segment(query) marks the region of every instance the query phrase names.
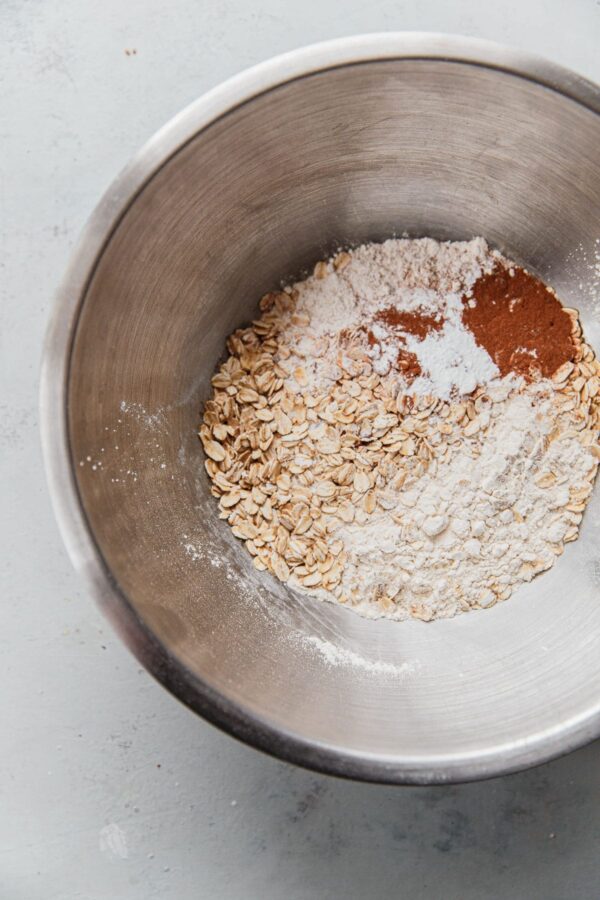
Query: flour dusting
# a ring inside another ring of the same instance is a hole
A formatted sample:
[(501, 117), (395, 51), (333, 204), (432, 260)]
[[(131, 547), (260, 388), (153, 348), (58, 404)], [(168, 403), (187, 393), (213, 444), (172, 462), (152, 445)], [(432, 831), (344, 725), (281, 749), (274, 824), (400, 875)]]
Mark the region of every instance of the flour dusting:
[(392, 677), (407, 677), (416, 673), (421, 668), (417, 661), (406, 662), (399, 665), (386, 662), (370, 660), (354, 652), (331, 642), (320, 638), (314, 635), (301, 635), (299, 639), (303, 646), (314, 648), (329, 666), (336, 666), (348, 667), (374, 675), (384, 675)]

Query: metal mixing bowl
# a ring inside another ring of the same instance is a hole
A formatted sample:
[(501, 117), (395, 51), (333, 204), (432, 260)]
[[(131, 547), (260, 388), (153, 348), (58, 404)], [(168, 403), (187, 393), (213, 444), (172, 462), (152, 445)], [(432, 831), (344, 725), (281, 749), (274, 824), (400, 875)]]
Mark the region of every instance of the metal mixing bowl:
[(61, 288), (47, 343), (42, 378), (42, 425), (45, 457), (57, 518), (72, 558), (121, 635), (148, 669), (188, 706), (245, 741), (290, 760), (325, 772), (378, 781), (427, 783), (480, 778), (522, 768), (574, 748), (600, 734), (600, 509), (597, 496), (586, 514), (580, 540), (568, 547), (553, 569), (495, 608), (433, 623), (366, 621), (346, 609), (295, 595), (267, 574), (255, 572), (248, 556), (217, 517), (196, 435), (200, 408), (229, 331), (254, 317), (258, 296), (337, 247), (403, 233), (458, 240), (480, 234), (553, 285), (566, 303), (581, 309), (587, 336), (600, 349), (600, 322), (591, 271), (600, 231), (600, 90), (555, 65), (481, 41), (422, 34), (387, 34), (341, 40), (290, 53), (234, 78), (185, 110), (155, 135), (110, 189), (91, 219)]

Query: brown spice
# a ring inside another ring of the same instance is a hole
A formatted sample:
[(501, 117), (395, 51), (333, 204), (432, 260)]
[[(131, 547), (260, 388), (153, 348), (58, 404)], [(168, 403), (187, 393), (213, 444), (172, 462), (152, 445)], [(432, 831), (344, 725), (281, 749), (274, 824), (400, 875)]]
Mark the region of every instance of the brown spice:
[(396, 368), (410, 381), (422, 374), (422, 370), (417, 358), (416, 354), (403, 349), (399, 349), (397, 359)]
[(530, 380), (538, 374), (549, 378), (565, 363), (574, 360), (576, 350), (572, 332), (572, 320), (552, 291), (539, 280), (518, 266), (510, 270), (500, 265), (490, 273), (479, 278), (473, 286), (471, 298), (464, 298), (463, 323), (473, 334), (477, 343), (485, 349), (498, 367), (502, 376), (513, 372)]
[[(395, 366), (399, 370), (406, 379), (410, 382), (423, 373), (416, 354), (399, 347)], [(367, 343), (371, 347), (379, 343), (371, 329), (360, 329), (366, 331)], [(380, 312), (376, 318), (382, 321)], [(398, 312), (395, 308), (391, 307), (394, 313)], [(399, 316), (404, 315), (408, 316), (413, 314), (399, 314)], [(419, 317), (414, 316), (415, 320)]]
[(430, 331), (434, 330), (438, 331), (442, 329), (444, 322), (443, 318), (437, 319), (422, 313), (402, 311), (392, 305), (376, 314), (375, 319), (391, 329), (398, 330), (413, 335), (421, 340), (425, 338)]
[[(433, 330), (440, 331), (445, 321), (422, 313), (402, 311), (393, 306), (391, 306), (378, 312), (374, 317), (374, 321), (383, 324), (391, 331), (399, 333), (397, 338), (401, 339), (403, 333), (412, 335), (422, 340)], [(400, 347), (397, 354), (396, 367), (409, 382), (423, 373), (416, 354)], [(367, 341), (370, 347), (380, 343), (371, 329), (366, 329)]]

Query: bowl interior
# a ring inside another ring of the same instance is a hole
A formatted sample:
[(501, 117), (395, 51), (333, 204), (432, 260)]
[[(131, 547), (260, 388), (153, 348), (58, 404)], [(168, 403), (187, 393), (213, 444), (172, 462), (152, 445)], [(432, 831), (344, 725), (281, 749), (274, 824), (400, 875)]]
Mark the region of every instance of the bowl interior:
[(580, 308), (588, 339), (600, 348), (600, 323), (592, 270), (600, 232), (600, 117), (572, 99), (515, 74), (463, 62), (423, 59), (381, 61), (341, 66), (288, 82), (248, 101), (197, 134), (156, 172), (127, 208), (98, 261), (82, 303), (73, 344), (68, 387), (68, 417), (73, 469), (89, 526), (108, 571), (135, 612), (181, 666), (217, 697), (286, 738), (297, 739), (331, 757), (364, 761), (393, 779), (452, 777), (452, 772), (494, 772), (526, 759), (529, 748), (557, 733), (564, 750), (598, 717), (600, 664), (600, 506), (594, 497), (580, 535), (550, 571), (492, 610), (428, 624), (362, 620), (350, 611), (293, 594), (268, 575), (255, 572), (246, 553), (215, 514), (196, 433), (200, 408), (229, 331), (255, 317), (259, 296), (336, 248), (401, 233), (456, 239), (480, 235), (552, 283), (565, 303)]

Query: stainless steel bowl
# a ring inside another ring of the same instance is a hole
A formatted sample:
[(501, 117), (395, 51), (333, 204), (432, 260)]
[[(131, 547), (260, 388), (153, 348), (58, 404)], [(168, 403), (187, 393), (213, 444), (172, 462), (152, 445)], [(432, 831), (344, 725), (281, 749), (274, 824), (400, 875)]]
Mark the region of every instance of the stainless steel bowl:
[(253, 317), (258, 296), (336, 247), (403, 233), (453, 239), (481, 235), (552, 283), (566, 303), (580, 308), (588, 337), (600, 349), (600, 319), (591, 272), (600, 233), (600, 90), (555, 65), (478, 40), (419, 34), (386, 34), (340, 40), (293, 52), (241, 74), (191, 105), (153, 137), (106, 194), (88, 225), (60, 291), (46, 346), (42, 378), (42, 428), (46, 465), (59, 524), (73, 561), (121, 635), (157, 679), (198, 713), (244, 740), (281, 757), (325, 772), (378, 781), (425, 783), (482, 778), (529, 766), (581, 745), (600, 734), (600, 509), (597, 496), (585, 518), (580, 541), (569, 546), (555, 568), (492, 610), (429, 624), (364, 621), (346, 609), (295, 596), (267, 575), (259, 575), (216, 514), (195, 434), (202, 402), (229, 331)]

